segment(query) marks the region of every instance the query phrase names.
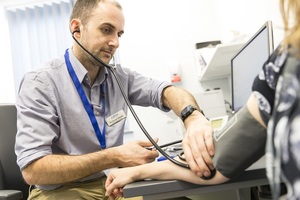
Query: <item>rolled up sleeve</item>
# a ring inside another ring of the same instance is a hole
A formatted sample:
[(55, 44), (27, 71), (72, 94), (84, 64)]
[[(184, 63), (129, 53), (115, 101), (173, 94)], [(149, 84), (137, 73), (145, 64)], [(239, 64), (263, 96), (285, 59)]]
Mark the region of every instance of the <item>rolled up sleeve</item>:
[(52, 154), (51, 144), (58, 138), (59, 130), (57, 113), (53, 107), (53, 102), (51, 99), (52, 93), (49, 88), (49, 84), (47, 81), (46, 75), (35, 72), (36, 73), (30, 73), (25, 76), (21, 84), (16, 105), (17, 109), (17, 133), (16, 137), (15, 150), (17, 157), (17, 162), (20, 168), (22, 169), (35, 160), (47, 155)]

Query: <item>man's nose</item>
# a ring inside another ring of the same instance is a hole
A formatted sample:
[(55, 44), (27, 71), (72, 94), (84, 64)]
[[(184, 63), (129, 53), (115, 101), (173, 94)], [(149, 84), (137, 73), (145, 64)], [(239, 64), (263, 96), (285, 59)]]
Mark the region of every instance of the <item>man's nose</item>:
[(114, 48), (118, 48), (119, 46), (119, 36), (117, 35), (115, 35), (111, 37), (109, 42), (109, 46), (113, 46)]

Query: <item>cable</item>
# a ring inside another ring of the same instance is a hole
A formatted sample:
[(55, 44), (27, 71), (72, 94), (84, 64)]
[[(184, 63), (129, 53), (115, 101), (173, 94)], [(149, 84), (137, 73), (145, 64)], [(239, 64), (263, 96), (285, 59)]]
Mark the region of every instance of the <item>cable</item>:
[(130, 102), (123, 88), (123, 86), (118, 75), (116, 73), (116, 69), (113, 67), (105, 63), (100, 59), (95, 56), (91, 53), (84, 47), (80, 44), (78, 40), (74, 37), (74, 33), (79, 32), (75, 30), (72, 34), (72, 36), (75, 42), (87, 53), (98, 62), (112, 72), (112, 73), (116, 80), (121, 92), (123, 97), (133, 116), (141, 129), (145, 135), (157, 150), (170, 161), (177, 165), (185, 168), (189, 168), (189, 165), (178, 161), (174, 159), (170, 156), (164, 151), (161, 148), (154, 140), (147, 131), (139, 119)]

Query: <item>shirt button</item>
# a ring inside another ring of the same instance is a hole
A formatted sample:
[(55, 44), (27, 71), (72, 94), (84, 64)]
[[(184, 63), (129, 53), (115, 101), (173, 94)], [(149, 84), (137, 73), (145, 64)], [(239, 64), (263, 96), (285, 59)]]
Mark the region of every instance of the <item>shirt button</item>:
[(96, 112), (96, 115), (99, 115), (99, 112)]

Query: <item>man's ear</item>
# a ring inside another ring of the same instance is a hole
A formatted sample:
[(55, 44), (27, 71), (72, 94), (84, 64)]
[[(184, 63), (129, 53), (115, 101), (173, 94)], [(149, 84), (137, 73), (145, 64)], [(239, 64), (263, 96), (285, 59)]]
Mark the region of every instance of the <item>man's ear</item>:
[(72, 34), (76, 33), (80, 33), (80, 28), (81, 24), (80, 20), (76, 19), (72, 19), (70, 23), (70, 30)]

